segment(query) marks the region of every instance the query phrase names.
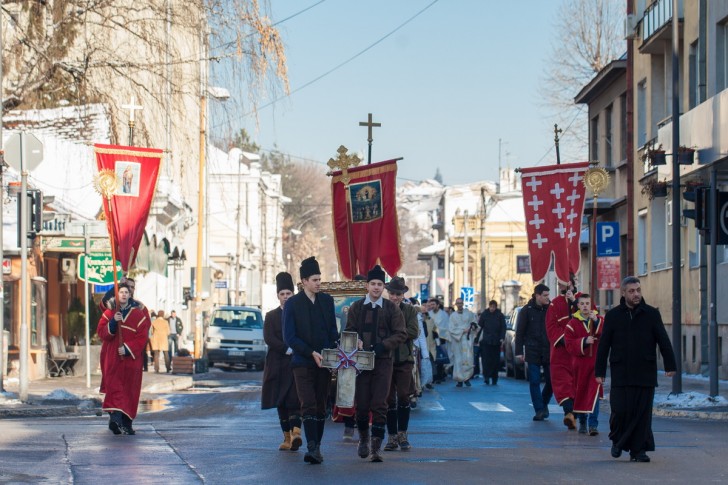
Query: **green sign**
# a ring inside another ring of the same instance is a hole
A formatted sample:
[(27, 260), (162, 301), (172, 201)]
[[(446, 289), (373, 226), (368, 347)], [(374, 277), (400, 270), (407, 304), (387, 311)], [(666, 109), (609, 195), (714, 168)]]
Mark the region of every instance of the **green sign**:
[[(109, 284), (114, 282), (111, 254), (107, 253), (101, 253), (99, 254), (92, 254), (88, 255), (84, 254), (79, 255), (77, 267), (78, 271), (78, 278), (83, 281), (87, 280), (88, 273), (88, 282), (94, 284)], [(117, 279), (119, 279), (123, 276), (121, 264), (118, 260), (116, 263)], [(88, 264), (88, 269), (85, 268)]]

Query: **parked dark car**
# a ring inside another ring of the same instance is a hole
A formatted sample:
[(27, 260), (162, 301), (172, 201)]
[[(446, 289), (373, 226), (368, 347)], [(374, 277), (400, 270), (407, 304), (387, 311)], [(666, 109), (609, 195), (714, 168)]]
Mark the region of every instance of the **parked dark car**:
[(519, 306), (512, 310), (507, 319), (507, 327), (504, 345), (504, 349), (506, 376), (509, 377), (514, 377), (517, 379), (526, 379), (525, 368), (524, 363), (517, 360), (515, 356), (515, 347), (517, 320), (518, 314), (523, 307)]

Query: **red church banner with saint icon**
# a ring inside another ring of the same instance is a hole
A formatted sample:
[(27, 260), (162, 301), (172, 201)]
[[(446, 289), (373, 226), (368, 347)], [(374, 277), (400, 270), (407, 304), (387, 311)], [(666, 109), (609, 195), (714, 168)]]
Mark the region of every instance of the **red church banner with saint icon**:
[(574, 163), (521, 169), (522, 189), (532, 275), (533, 281), (540, 281), (545, 278), (550, 266), (553, 254), (554, 268), (557, 279), (561, 282), (568, 282), (570, 273), (577, 274), (580, 264), (580, 240), (581, 224), (585, 198), (584, 174), (589, 167), (589, 162)]
[(151, 204), (155, 191), (163, 150), (148, 148), (95, 144), (94, 150), (99, 171), (110, 170), (115, 173), (117, 186), (115, 193), (111, 198), (111, 212), (105, 199), (103, 206), (110, 233), (112, 229), (116, 255), (125, 273), (134, 264), (147, 221)]
[[(397, 169), (396, 160), (391, 160), (348, 169), (344, 176), (340, 170), (332, 173), (332, 193), (333, 221), (338, 261), (343, 275), (348, 279), (353, 279), (356, 274), (366, 275), (371, 268), (379, 263), (389, 275), (396, 275), (402, 265), (402, 259), (396, 203), (396, 179)], [(350, 179), (346, 185), (343, 180), (347, 175)]]

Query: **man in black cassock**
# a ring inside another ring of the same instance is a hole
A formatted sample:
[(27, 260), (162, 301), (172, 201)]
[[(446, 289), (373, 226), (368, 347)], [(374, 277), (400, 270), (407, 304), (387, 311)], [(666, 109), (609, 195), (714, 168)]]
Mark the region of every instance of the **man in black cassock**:
[(650, 462), (647, 451), (655, 451), (654, 437), (651, 429), (652, 407), (657, 379), (656, 347), (660, 348), (667, 377), (674, 375), (677, 367), (674, 352), (658, 310), (646, 304), (642, 297), (639, 278), (628, 276), (622, 281), (621, 288), (622, 297), (619, 305), (608, 312), (605, 317), (603, 333), (599, 343), (595, 368), (595, 377), (600, 384), (604, 383), (608, 357), (611, 371), (610, 403), (611, 409), (610, 425), (611, 455), (615, 458), (621, 457), (622, 451), (629, 451), (631, 460), (638, 462)]

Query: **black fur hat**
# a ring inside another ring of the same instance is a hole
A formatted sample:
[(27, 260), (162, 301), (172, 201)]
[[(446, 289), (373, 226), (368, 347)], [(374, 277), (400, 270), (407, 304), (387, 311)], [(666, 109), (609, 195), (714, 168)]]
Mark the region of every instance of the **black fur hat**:
[(320, 275), (321, 273), (318, 262), (316, 260), (313, 256), (306, 259), (301, 262), (300, 271), (300, 275), (301, 279), (308, 278), (313, 275)]
[(276, 275), (276, 280), (277, 292), (284, 290), (289, 290), (294, 293), (294, 285), (292, 277), (289, 273), (285, 272), (281, 272)]
[(385, 273), (380, 265), (376, 265), (367, 273), (367, 282), (369, 282), (376, 279), (382, 281), (384, 284), (385, 278)]

